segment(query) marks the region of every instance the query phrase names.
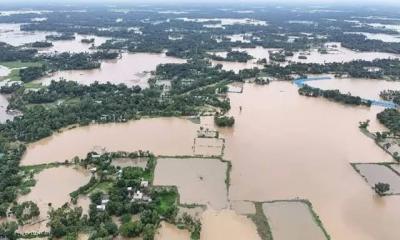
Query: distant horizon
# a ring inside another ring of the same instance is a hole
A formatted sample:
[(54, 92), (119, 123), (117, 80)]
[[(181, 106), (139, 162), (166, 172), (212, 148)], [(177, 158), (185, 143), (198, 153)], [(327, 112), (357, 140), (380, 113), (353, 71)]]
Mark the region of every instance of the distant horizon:
[(155, 5), (169, 6), (178, 4), (181, 5), (191, 5), (208, 4), (216, 6), (230, 5), (235, 6), (245, 5), (247, 7), (252, 7), (248, 4), (261, 5), (266, 5), (299, 6), (297, 5), (315, 7), (336, 7), (357, 6), (361, 8), (366, 7), (385, 7), (389, 6), (400, 7), (400, 1), (396, 0), (384, 0), (380, 1), (372, 0), (357, 0), (353, 1), (341, 0), (312, 0), (308, 1), (302, 0), (292, 0), (283, 2), (278, 0), (226, 0), (215, 2), (215, 0), (174, 0), (166, 2), (162, 0), (2, 0), (0, 8), (18, 5), (31, 6), (40, 5), (67, 4), (86, 5), (84, 4), (93, 5), (108, 5), (112, 4), (131, 5), (139, 4), (144, 5)]

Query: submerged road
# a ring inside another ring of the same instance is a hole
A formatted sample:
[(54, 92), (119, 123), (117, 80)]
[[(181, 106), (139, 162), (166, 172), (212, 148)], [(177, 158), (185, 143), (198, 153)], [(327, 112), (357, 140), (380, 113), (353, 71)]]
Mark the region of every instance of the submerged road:
[[(365, 98), (361, 99), (365, 101), (370, 101), (372, 105), (379, 106), (387, 108), (397, 108), (400, 106), (390, 101), (381, 100), (369, 99), (363, 99)], [(304, 78), (299, 78), (293, 81), (293, 83), (300, 87), (304, 86), (308, 81), (314, 81), (327, 80), (331, 80), (334, 78), (329, 77), (325, 76), (327, 77), (322, 77)]]

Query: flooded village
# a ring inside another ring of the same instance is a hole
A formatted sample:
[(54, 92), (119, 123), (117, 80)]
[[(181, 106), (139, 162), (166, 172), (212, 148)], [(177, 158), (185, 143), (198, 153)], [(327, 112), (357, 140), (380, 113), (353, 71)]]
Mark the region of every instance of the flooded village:
[[(263, 18), (268, 8), (235, 8), (228, 10), (157, 8), (150, 7), (119, 9), (107, 7), (95, 10), (80, 11), (65, 6), (41, 11), (0, 11), (0, 147), (1, 176), (0, 238), (13, 239), (100, 239), (215, 240), (219, 239), (292, 240), (320, 240), (341, 239), (364, 240), (398, 240), (400, 235), (397, 223), (400, 219), (400, 166), (399, 161), (400, 105), (400, 50), (398, 38), (400, 21), (366, 17), (355, 10), (344, 19), (342, 13), (334, 12), (324, 15), (317, 9), (307, 9), (292, 19), (281, 20), (297, 8), (281, 10), (282, 17)], [(68, 27), (60, 26), (69, 21), (71, 15), (76, 17)], [(104, 14), (104, 19), (98, 21), (97, 14)], [(331, 26), (333, 32), (324, 32), (326, 27)], [(314, 21), (303, 20), (310, 15)]]

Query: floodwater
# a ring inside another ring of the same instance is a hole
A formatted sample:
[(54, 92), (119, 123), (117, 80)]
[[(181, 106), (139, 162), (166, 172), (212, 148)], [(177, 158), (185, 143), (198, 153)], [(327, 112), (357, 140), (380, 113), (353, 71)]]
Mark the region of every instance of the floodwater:
[(376, 28), (382, 28), (396, 31), (400, 32), (400, 25), (390, 24), (373, 23), (369, 24), (369, 25)]
[(193, 151), (193, 140), (196, 136), (198, 126), (187, 120), (178, 118), (148, 118), (124, 123), (98, 124), (76, 128), (59, 133), (54, 134), (50, 137), (44, 139), (29, 145), (26, 152), (21, 161), (21, 165), (30, 165), (54, 162), (62, 162), (67, 159), (72, 159), (74, 156), (85, 157), (88, 152), (92, 151), (93, 147), (98, 146), (106, 147), (106, 151), (127, 151), (148, 150), (158, 155), (166, 155), (170, 156), (177, 155), (192, 155)]
[(222, 239), (237, 240), (261, 240), (257, 232), (256, 226), (250, 219), (245, 216), (236, 214), (233, 210), (223, 210), (218, 212), (213, 210), (207, 210), (202, 217), (202, 228), (201, 233), (200, 240), (218, 240)]
[(359, 96), (366, 99), (380, 100), (379, 93), (382, 91), (390, 89), (391, 90), (400, 90), (400, 82), (396, 81), (392, 81), (373, 79), (368, 79), (346, 78), (332, 78), (334, 79), (310, 81), (307, 81), (306, 84), (310, 86), (320, 88), (325, 90), (330, 89), (337, 89), (341, 91), (339, 92), (346, 93), (350, 93), (354, 96)]
[[(232, 161), (230, 200), (272, 201), (282, 199), (293, 199), (297, 197), (309, 199), (332, 239), (373, 240), (379, 239), (392, 240), (399, 240), (400, 232), (396, 224), (400, 219), (400, 197), (377, 198), (372, 190), (350, 165), (351, 162), (392, 162), (391, 157), (376, 145), (373, 140), (362, 134), (358, 128), (359, 121), (371, 119), (370, 128), (372, 132), (382, 128), (375, 116), (382, 108), (351, 107), (319, 98), (309, 98), (298, 95), (296, 86), (288, 82), (273, 82), (267, 86), (245, 84), (243, 94), (230, 94), (232, 108), (229, 114), (235, 116), (235, 126), (231, 129), (218, 129), (226, 141), (224, 158)], [(242, 112), (238, 109), (242, 105)]]
[(376, 40), (380, 40), (384, 42), (389, 42), (396, 43), (400, 42), (400, 35), (393, 35), (389, 34), (375, 33), (359, 32), (355, 32), (353, 33), (361, 34), (367, 37), (367, 39)]
[(211, 208), (219, 210), (227, 207), (227, 187), (225, 181), (227, 168), (227, 164), (217, 159), (195, 158), (158, 158), (154, 176), (154, 185), (165, 186), (177, 186), (180, 197), (180, 202), (184, 204), (201, 204), (210, 206)]
[[(359, 52), (355, 51), (342, 47), (340, 43), (329, 43), (329, 45), (335, 45), (338, 47), (333, 49), (329, 51), (328, 50), (328, 54), (322, 54), (318, 52), (318, 49), (312, 49), (306, 53), (300, 52), (295, 52), (294, 56), (285, 58), (290, 62), (310, 63), (317, 63), (321, 64), (325, 63), (342, 62), (349, 62), (355, 60), (362, 60), (371, 61), (376, 59), (399, 58), (399, 55), (389, 53), (379, 52)], [(308, 59), (299, 59), (299, 55), (305, 55)]]
[(373, 187), (378, 183), (386, 183), (390, 184), (390, 189), (387, 193), (394, 194), (400, 194), (400, 176), (390, 168), (386, 166), (382, 165), (374, 164), (357, 164), (355, 167), (359, 170), (361, 175), (366, 178), (367, 183), (372, 187)]
[(7, 112), (7, 107), (9, 103), (6, 95), (0, 94), (0, 123), (3, 123), (7, 121), (5, 120), (12, 120), (14, 116), (11, 114)]
[[(247, 69), (251, 69), (257, 67), (257, 68), (261, 68), (264, 66), (260, 64), (257, 64), (257, 60), (264, 59), (264, 58), (269, 62), (270, 62), (269, 57), (271, 51), (277, 51), (280, 49), (270, 48), (265, 48), (258, 46), (254, 48), (234, 48), (231, 50), (236, 51), (246, 52), (254, 58), (246, 62), (237, 62), (223, 61), (219, 61), (211, 60), (211, 62), (214, 66), (218, 64), (222, 64), (224, 70), (229, 71), (233, 71), (237, 74), (240, 70)], [(214, 54), (218, 55), (219, 56), (226, 57), (227, 53), (228, 52), (215, 52)]]
[(149, 71), (154, 71), (159, 64), (174, 63), (185, 63), (187, 60), (166, 56), (163, 52), (162, 54), (140, 53), (130, 54), (132, 53), (123, 53), (121, 59), (103, 61), (100, 68), (89, 70), (79, 70), (59, 71), (50, 76), (46, 76), (33, 82), (45, 84), (46, 85), (50, 84), (51, 80), (58, 80), (61, 78), (78, 82), (79, 83), (88, 85), (96, 81), (103, 83), (110, 82), (114, 84), (124, 83), (129, 86), (138, 85), (142, 87), (148, 87), (148, 80), (151, 75)]
[(15, 24), (1, 23), (0, 26), (0, 42), (5, 42), (11, 45), (16, 46), (17, 46), (38, 41), (44, 41), (46, 36), (46, 35), (53, 34), (50, 32), (41, 32), (37, 31), (31, 32), (21, 31), (20, 28), (21, 24)]
[(197, 22), (202, 23), (200, 22), (216, 21), (220, 21), (220, 24), (208, 24), (211, 25), (216, 25), (221, 26), (230, 25), (234, 25), (238, 24), (243, 25), (247, 24), (252, 25), (258, 25), (265, 26), (268, 24), (264, 21), (254, 19), (244, 18), (177, 18), (184, 21)]
[[(300, 96), (297, 92), (298, 88), (290, 82), (273, 82), (266, 86), (245, 84), (243, 94), (229, 94), (232, 107), (229, 113), (235, 117), (235, 127), (218, 129), (225, 140), (224, 159), (232, 161), (231, 183), (229, 193), (229, 200), (270, 201), (284, 199), (293, 199), (297, 197), (310, 200), (329, 234), (335, 239), (370, 240), (382, 239), (389, 240), (399, 240), (400, 230), (397, 225), (400, 219), (400, 196), (378, 198), (361, 176), (355, 172), (350, 162), (389, 162), (393, 159), (358, 129), (359, 121), (371, 120), (369, 128), (372, 132), (385, 129), (376, 121), (376, 114), (383, 108), (347, 106), (321, 98), (311, 98)], [(172, 118), (146, 119), (120, 124), (93, 125), (69, 130), (29, 145), (26, 154), (22, 160), (22, 165), (36, 164), (46, 162), (63, 161), (77, 155), (82, 157), (95, 146), (104, 146), (110, 151), (122, 150), (131, 151), (142, 149), (163, 155), (191, 155), (193, 151), (192, 147), (198, 125), (184, 119)], [(208, 225), (204, 222), (202, 239), (219, 239), (211, 237), (224, 233), (229, 235), (231, 231), (223, 231), (223, 220), (234, 221), (235, 217), (225, 217), (212, 219)], [(179, 164), (176, 169), (169, 166), (171, 175), (177, 171)], [(209, 201), (215, 196), (203, 196)], [(195, 182), (199, 183), (199, 178), (188, 180)], [(188, 170), (193, 171), (193, 167), (186, 166)], [(258, 239), (249, 237), (244, 239)], [(190, 191), (195, 191), (193, 186)]]
[(194, 154), (196, 155), (209, 156), (221, 156), (223, 152), (224, 143), (224, 139), (216, 138), (196, 138), (194, 141)]
[[(57, 208), (70, 201), (69, 193), (74, 191), (88, 182), (90, 178), (90, 173), (80, 169), (76, 169), (69, 167), (60, 166), (55, 168), (46, 169), (35, 175), (36, 185), (31, 190), (31, 192), (26, 195), (21, 196), (18, 200), (19, 202), (28, 201), (32, 201), (36, 203), (40, 210), (40, 220), (47, 220), (47, 213), (50, 208), (47, 204), (51, 203), (52, 207)], [(26, 227), (20, 230), (28, 232), (32, 229), (35, 231), (41, 231), (46, 230), (46, 221)]]
[(159, 228), (157, 233), (155, 237), (155, 240), (170, 240), (168, 239), (175, 240), (190, 240), (190, 232), (187, 230), (183, 230), (179, 229), (174, 225), (165, 222), (161, 222), (161, 227)]
[[(9, 119), (11, 120), (13, 117), (12, 115), (8, 114), (6, 110), (7, 110), (8, 102), (6, 95), (0, 94), (0, 123), (2, 123)], [(1, 65), (0, 66), (0, 80), (1, 80), (8, 75), (11, 71), (10, 69)], [(2, 85), (1, 82), (0, 85)]]
[(264, 213), (268, 220), (271, 228), (272, 234), (274, 240), (292, 240), (296, 239), (303, 240), (327, 240), (321, 228), (318, 226), (313, 217), (308, 206), (304, 203), (300, 202), (296, 202), (278, 201), (279, 202), (267, 203), (263, 203), (263, 209)]
[[(67, 40), (51, 41), (53, 45), (52, 47), (46, 48), (40, 48), (38, 49), (40, 53), (66, 52), (76, 53), (85, 52), (89, 52), (94, 51), (93, 47), (97, 47), (102, 44), (106, 42), (110, 38), (91, 35), (85, 35), (75, 34), (75, 39), (73, 40)], [(81, 40), (84, 39), (94, 39), (94, 43), (82, 43)]]

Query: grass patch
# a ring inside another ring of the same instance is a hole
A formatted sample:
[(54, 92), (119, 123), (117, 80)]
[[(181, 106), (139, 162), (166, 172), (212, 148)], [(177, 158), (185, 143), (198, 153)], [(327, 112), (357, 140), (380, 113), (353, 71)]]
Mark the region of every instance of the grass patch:
[(44, 87), (41, 83), (29, 82), (27, 83), (25, 83), (24, 86), (25, 88), (34, 89), (42, 88)]
[(9, 61), (5, 62), (0, 62), (0, 65), (5, 66), (5, 67), (13, 69), (14, 68), (34, 67), (39, 67), (43, 65), (43, 63), (41, 62), (31, 62), (13, 61)]
[(160, 190), (162, 191), (158, 191), (156, 196), (157, 196), (156, 200), (157, 204), (157, 212), (161, 215), (168, 215), (171, 211), (175, 209), (177, 204), (178, 194), (176, 190), (169, 191), (167, 190)]
[(104, 181), (93, 185), (93, 186), (83, 193), (83, 194), (88, 195), (97, 192), (102, 192), (106, 193), (112, 188), (113, 184), (113, 182), (109, 181)]
[(257, 229), (257, 231), (262, 240), (273, 240), (273, 238), (271, 230), (267, 217), (264, 215), (262, 205), (264, 203), (260, 202), (254, 202), (256, 213), (249, 216), (255, 224)]

